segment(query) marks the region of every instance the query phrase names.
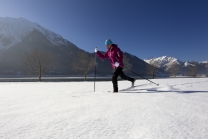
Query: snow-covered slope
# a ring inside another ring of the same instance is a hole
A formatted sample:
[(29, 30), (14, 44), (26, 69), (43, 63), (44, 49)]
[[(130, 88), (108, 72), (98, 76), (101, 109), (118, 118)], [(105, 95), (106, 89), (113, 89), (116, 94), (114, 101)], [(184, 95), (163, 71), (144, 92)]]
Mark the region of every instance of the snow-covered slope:
[(37, 30), (46, 36), (46, 37), (52, 44), (57, 45), (62, 45), (68, 42), (68, 41), (62, 38), (63, 37), (51, 31), (40, 26), (38, 23), (32, 22), (24, 18), (18, 18), (4, 17), (0, 17), (0, 50), (5, 49), (7, 49), (21, 41), (21, 40), (34, 30)]
[(157, 87), (146, 80), (137, 80), (133, 89), (129, 87), (131, 82), (125, 81), (119, 81), (119, 93), (111, 93), (112, 89), (112, 84), (110, 81), (106, 82), (96, 82), (96, 92), (93, 91), (93, 82), (61, 82), (57, 83), (53, 82), (16, 83), (12, 82), (8, 83), (0, 83), (0, 138), (3, 139), (208, 139), (208, 100), (207, 102), (208, 92), (208, 78), (183, 78), (171, 79), (156, 79), (151, 81), (161, 84)]
[(177, 63), (175, 64), (179, 64), (183, 63), (179, 60), (175, 58), (167, 56), (161, 56), (163, 57), (154, 58), (147, 60), (143, 60), (149, 64), (153, 65), (159, 68), (167, 68), (173, 64)]

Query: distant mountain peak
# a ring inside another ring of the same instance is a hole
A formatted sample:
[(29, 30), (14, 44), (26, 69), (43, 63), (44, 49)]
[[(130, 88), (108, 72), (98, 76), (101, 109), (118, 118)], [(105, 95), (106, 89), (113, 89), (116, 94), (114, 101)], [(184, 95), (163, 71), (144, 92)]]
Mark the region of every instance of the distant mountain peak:
[(67, 43), (68, 41), (62, 38), (63, 37), (45, 28), (41, 27), (38, 23), (34, 22), (32, 22), (22, 17), (17, 18), (5, 17), (0, 17), (0, 27), (1, 25), (0, 32), (0, 50), (5, 49), (7, 49), (16, 44), (22, 41), (22, 39), (32, 32), (33, 30), (37, 30), (47, 37), (46, 38), (53, 44), (56, 45), (61, 45)]
[(204, 64), (208, 63), (208, 61), (201, 61), (203, 62), (198, 62)]
[[(179, 72), (186, 74), (188, 73), (189, 68), (195, 67), (198, 66), (199, 72), (204, 73), (202, 72), (206, 71), (207, 66), (206, 65), (208, 62), (208, 61), (198, 62), (191, 61), (193, 62), (187, 61), (183, 62), (173, 57), (167, 56), (162, 56), (160, 57), (154, 58), (147, 60), (143, 60), (147, 63), (151, 65), (155, 66), (159, 68), (161, 68), (166, 71), (169, 72), (171, 72), (174, 68), (179, 67), (180, 71)], [(176, 63), (177, 65), (177, 66), (175, 65)], [(200, 64), (200, 68), (199, 66)]]
[(184, 67), (192, 66), (196, 66), (195, 65), (191, 63), (188, 61), (187, 60), (184, 64)]
[(174, 63), (180, 64), (183, 63), (179, 60), (178, 60), (175, 58), (168, 56), (163, 56), (155, 58), (154, 58), (147, 60), (143, 60), (146, 62), (157, 67), (163, 68), (164, 67), (170, 64), (171, 62), (171, 64)]

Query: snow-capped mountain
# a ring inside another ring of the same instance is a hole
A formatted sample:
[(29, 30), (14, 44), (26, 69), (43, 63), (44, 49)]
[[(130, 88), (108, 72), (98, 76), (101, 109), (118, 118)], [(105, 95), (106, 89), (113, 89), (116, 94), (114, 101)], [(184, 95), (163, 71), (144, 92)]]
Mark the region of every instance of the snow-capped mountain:
[(208, 62), (208, 61), (203, 61), (201, 62), (198, 63), (207, 64)]
[[(73, 63), (77, 61), (77, 57), (78, 53), (83, 52), (87, 54), (89, 58), (94, 58), (94, 54), (86, 52), (67, 40), (62, 38), (61, 36), (41, 26), (37, 23), (33, 22), (23, 18), (0, 17), (0, 75), (18, 75), (16, 74), (25, 75), (28, 71), (23, 62), (25, 60), (24, 57), (27, 54), (31, 54), (32, 51), (37, 49), (42, 52), (50, 53), (54, 57), (54, 61), (56, 68), (54, 73), (53, 69), (53, 74), (65, 75), (76, 74), (78, 73), (73, 68)], [(131, 62), (132, 66), (132, 70), (137, 71), (142, 75), (145, 75), (147, 72), (147, 68), (151, 66), (137, 57), (127, 53), (123, 53)], [(108, 60), (104, 61), (97, 59), (98, 66), (97, 71), (98, 74), (112, 74), (112, 70), (111, 66)]]
[(153, 65), (159, 68), (163, 68), (168, 69), (171, 65), (176, 64), (180, 65), (181, 64), (183, 63), (179, 60), (175, 58), (167, 56), (161, 56), (163, 57), (154, 58), (147, 60), (143, 60), (149, 64)]
[(82, 50), (72, 43), (61, 36), (39, 25), (38, 23), (32, 22), (24, 18), (23, 18), (0, 17), (0, 70), (0, 74), (16, 74), (17, 72), (26, 74), (27, 70), (23, 62), (24, 60), (24, 56), (34, 50), (37, 49), (42, 52), (49, 53), (54, 56), (54, 61), (57, 66), (57, 72), (63, 74), (63, 73), (68, 74), (74, 70), (70, 67), (72, 62), (75, 60), (77, 52)]
[(175, 69), (178, 69), (178, 72), (184, 74), (185, 74), (189, 73), (190, 69), (195, 68), (195, 69), (197, 68), (198, 73), (205, 74), (207, 73), (207, 61), (201, 62), (191, 62), (187, 61), (183, 62), (175, 58), (167, 56), (161, 56), (163, 57), (154, 58), (147, 60), (143, 60), (146, 62), (151, 65), (156, 66), (154, 67), (160, 68), (166, 71), (167, 72), (172, 72), (174, 68)]
[(19, 18), (1, 17), (0, 18), (0, 50), (4, 49), (8, 49), (18, 43), (22, 41), (22, 39), (26, 37), (28, 35), (34, 30), (37, 30), (46, 36), (46, 37), (52, 44), (57, 45), (62, 45), (68, 43), (68, 41), (62, 38), (63, 37), (45, 28), (41, 27), (38, 23), (32, 22), (26, 19), (21, 17)]

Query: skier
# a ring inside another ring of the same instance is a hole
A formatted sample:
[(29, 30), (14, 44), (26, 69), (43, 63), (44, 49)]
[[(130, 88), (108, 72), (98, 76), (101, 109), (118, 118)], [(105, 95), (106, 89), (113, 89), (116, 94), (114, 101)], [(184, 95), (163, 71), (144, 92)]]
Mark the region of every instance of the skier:
[(126, 76), (123, 72), (123, 70), (122, 72), (124, 66), (123, 61), (123, 54), (121, 50), (120, 50), (116, 44), (112, 44), (114, 43), (109, 39), (105, 41), (105, 45), (106, 45), (108, 49), (106, 53), (105, 54), (101, 54), (98, 50), (96, 46), (95, 51), (96, 54), (97, 52), (98, 57), (102, 59), (109, 58), (110, 58), (111, 64), (112, 66), (115, 70), (112, 76), (113, 90), (114, 88), (113, 92), (118, 92), (118, 86), (117, 79), (119, 75), (122, 79), (127, 80), (132, 82), (132, 87), (134, 86), (135, 80), (136, 79)]

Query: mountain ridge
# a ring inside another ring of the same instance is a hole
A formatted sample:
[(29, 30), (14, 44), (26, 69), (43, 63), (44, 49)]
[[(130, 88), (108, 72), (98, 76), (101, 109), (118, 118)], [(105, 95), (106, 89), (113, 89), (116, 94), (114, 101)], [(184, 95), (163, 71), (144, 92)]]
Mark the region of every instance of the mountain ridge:
[[(71, 42), (65, 39), (59, 35), (51, 31), (46, 29), (38, 24), (39, 23), (32, 22), (24, 18), (14, 18), (6, 17), (4, 18), (0, 18), (0, 24), (3, 28), (0, 28), (0, 66), (1, 64), (0, 70), (0, 74), (16, 75), (18, 73), (22, 74), (26, 74), (26, 70), (22, 62), (24, 54), (32, 51), (32, 49), (38, 49), (44, 52), (50, 52), (54, 57), (56, 64), (57, 68), (53, 74), (68, 75), (81, 74), (74, 71), (72, 63), (76, 61), (77, 57), (77, 53), (82, 51), (88, 55), (88, 57), (94, 58), (94, 53), (90, 53), (83, 50), (75, 45)], [(141, 75), (147, 75), (147, 69), (151, 66), (136, 56), (132, 57), (132, 55), (124, 52), (124, 56), (126, 56), (132, 64), (132, 70), (136, 72)], [(103, 60), (97, 59), (97, 73), (101, 74), (112, 75), (112, 68), (108, 60)], [(89, 71), (89, 75), (90, 74), (94, 73), (93, 68)], [(157, 72), (163, 72), (165, 71), (159, 70)]]
[(160, 56), (162, 57), (158, 57), (150, 59), (149, 60), (145, 59), (144, 61), (155, 66), (159, 68), (166, 68), (164, 67), (168, 66), (173, 63), (180, 64), (183, 62), (173, 57), (167, 56)]
[(173, 57), (167, 56), (160, 56), (162, 57), (158, 57), (150, 59), (146, 60), (148, 59), (143, 60), (149, 64), (159, 68), (161, 68), (167, 72), (172, 72), (173, 68), (177, 66), (178, 69), (179, 67), (179, 73), (184, 74), (188, 74), (189, 71), (191, 71), (191, 69), (195, 68), (195, 71), (196, 69), (198, 73), (202, 74), (206, 74), (208, 69), (207, 70), (208, 66), (208, 61), (199, 62), (191, 61), (193, 62), (187, 61), (182, 61), (177, 59)]
[(0, 37), (1, 43), (3, 40), (4, 44), (0, 43), (0, 50), (3, 49), (8, 49), (18, 43), (25, 37), (30, 34), (33, 30), (37, 30), (46, 36), (46, 37), (52, 44), (57, 45), (63, 45), (67, 43), (72, 43), (62, 37), (61, 35), (57, 34), (52, 31), (48, 30), (49, 29), (44, 28), (37, 23), (36, 22), (32, 22), (26, 19), (21, 17), (19, 18), (4, 17), (0, 17), (0, 27), (1, 25), (0, 33)]
[[(3, 74), (8, 71), (14, 72), (14, 74), (18, 72), (23, 74), (25, 71), (22, 64), (22, 58), (25, 53), (29, 52), (33, 49), (38, 48), (42, 51), (46, 51), (51, 53), (54, 55), (55, 59), (58, 64), (57, 73), (64, 74), (74, 74), (73, 68), (71, 64), (76, 60), (76, 53), (80, 51), (87, 53), (88, 56), (92, 58), (95, 57), (93, 53), (86, 52), (75, 45), (71, 42), (65, 39), (60, 35), (53, 32), (41, 26), (37, 22), (32, 22), (24, 18), (20, 18), (0, 17), (0, 65), (1, 65), (0, 69), (0, 73)], [(186, 61), (184, 62), (173, 57), (165, 56), (154, 58), (147, 60), (143, 60), (134, 55), (124, 52), (124, 55), (129, 61), (132, 65), (132, 70), (137, 72), (141, 75), (148, 75), (150, 74), (149, 70), (151, 69), (151, 65), (157, 66), (157, 75), (162, 74), (168, 73), (174, 64), (180, 65), (181, 70), (184, 74), (187, 71), (188, 67), (196, 65), (203, 69), (201, 73), (205, 71), (205, 66), (207, 63), (207, 61), (199, 62), (192, 62)], [(111, 74), (112, 70), (108, 60), (103, 61), (97, 58), (98, 64), (98, 73), (103, 74)], [(89, 73), (93, 73), (92, 69)]]
[[(183, 64), (188, 66), (189, 65), (194, 65), (189, 63), (191, 63), (191, 61), (182, 61), (176, 58), (169, 56), (166, 55), (166, 56), (157, 57), (149, 59), (144, 59), (144, 61), (150, 64), (155, 62), (156, 60), (158, 64), (159, 62), (159, 64), (154, 65), (157, 66), (161, 68), (168, 64), (168, 63), (172, 62), (176, 62), (178, 64)], [(196, 62), (199, 63), (206, 63), (204, 64), (208, 63), (208, 61), (203, 61), (201, 62)]]

